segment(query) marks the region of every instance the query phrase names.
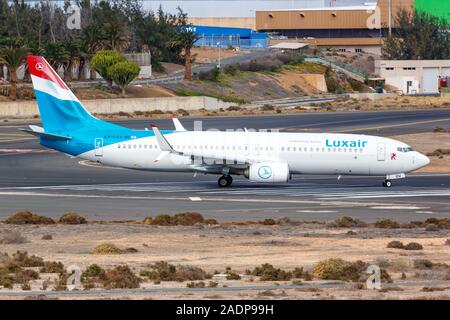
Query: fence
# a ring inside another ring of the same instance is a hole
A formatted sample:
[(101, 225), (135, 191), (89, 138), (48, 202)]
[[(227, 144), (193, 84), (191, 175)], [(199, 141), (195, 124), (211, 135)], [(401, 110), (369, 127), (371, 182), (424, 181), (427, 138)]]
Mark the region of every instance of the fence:
[(10, 92), (10, 85), (0, 85), (0, 95), (7, 96), (9, 96)]
[(268, 45), (268, 39), (256, 38), (242, 38), (238, 35), (223, 36), (223, 35), (212, 36), (200, 35), (200, 39), (196, 43), (197, 46), (214, 47), (243, 47), (266, 48)]

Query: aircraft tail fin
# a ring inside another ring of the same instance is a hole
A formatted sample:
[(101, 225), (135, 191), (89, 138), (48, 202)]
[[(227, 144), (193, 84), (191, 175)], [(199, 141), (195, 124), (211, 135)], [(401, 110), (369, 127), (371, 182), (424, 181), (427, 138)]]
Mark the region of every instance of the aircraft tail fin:
[(105, 122), (97, 119), (91, 115), (49, 64), (43, 56), (28, 56), (27, 61), (43, 125), (46, 132), (68, 132), (85, 127), (93, 126), (95, 127), (104, 126)]

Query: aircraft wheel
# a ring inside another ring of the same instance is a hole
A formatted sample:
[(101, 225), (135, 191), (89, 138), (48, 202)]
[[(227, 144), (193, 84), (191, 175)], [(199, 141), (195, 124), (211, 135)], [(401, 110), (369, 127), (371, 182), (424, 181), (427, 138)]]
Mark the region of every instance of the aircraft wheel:
[(218, 185), (223, 188), (225, 187), (229, 187), (231, 185), (232, 181), (232, 180), (231, 176), (221, 176), (218, 180)]
[(390, 180), (386, 180), (383, 182), (383, 186), (386, 188), (388, 188), (392, 187), (392, 182)]

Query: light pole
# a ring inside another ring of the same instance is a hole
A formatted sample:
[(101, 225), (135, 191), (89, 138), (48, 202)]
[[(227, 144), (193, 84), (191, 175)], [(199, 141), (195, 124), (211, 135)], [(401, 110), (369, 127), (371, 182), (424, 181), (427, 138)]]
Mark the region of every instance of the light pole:
[(218, 42), (217, 41), (217, 45), (219, 49), (219, 55), (218, 64), (217, 66), (220, 70), (221, 66), (221, 46), (220, 44), (222, 43)]

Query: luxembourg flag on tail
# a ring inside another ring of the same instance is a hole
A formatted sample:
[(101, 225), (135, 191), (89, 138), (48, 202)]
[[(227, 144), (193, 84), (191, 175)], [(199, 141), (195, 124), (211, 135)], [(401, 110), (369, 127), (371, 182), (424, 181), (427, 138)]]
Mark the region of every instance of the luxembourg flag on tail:
[(85, 108), (50, 65), (43, 56), (28, 56), (27, 62), (44, 128), (46, 132), (63, 132), (65, 133), (82, 128), (89, 124), (94, 124), (100, 121), (92, 116)]

